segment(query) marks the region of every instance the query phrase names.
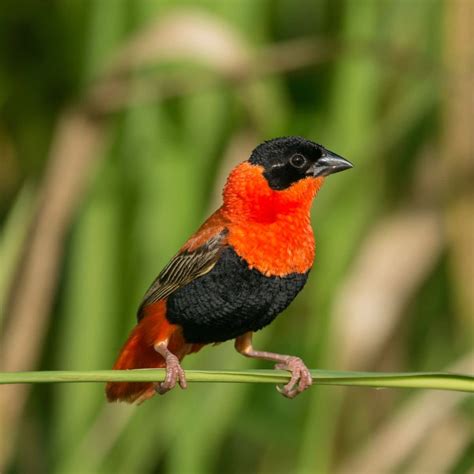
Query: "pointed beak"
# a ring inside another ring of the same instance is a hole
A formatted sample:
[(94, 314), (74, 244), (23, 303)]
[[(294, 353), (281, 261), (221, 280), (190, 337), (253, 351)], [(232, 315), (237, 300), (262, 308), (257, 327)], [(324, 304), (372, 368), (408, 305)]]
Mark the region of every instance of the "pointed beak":
[(340, 156), (328, 150), (325, 150), (322, 156), (308, 169), (307, 174), (314, 177), (323, 176), (327, 176), (331, 174), (337, 173), (353, 167), (352, 163)]

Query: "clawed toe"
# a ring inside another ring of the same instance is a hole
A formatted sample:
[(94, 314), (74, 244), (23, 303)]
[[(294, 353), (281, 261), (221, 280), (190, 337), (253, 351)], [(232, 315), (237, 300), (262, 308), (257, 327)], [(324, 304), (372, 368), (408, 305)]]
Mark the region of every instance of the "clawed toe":
[(158, 394), (162, 395), (166, 393), (175, 387), (177, 382), (182, 389), (187, 389), (187, 384), (184, 370), (182, 368), (177, 358), (172, 358), (170, 357), (167, 361), (165, 381), (155, 384), (155, 390)]
[(291, 372), (291, 379), (284, 387), (277, 386), (277, 389), (284, 397), (292, 399), (312, 385), (312, 377), (310, 372), (302, 360), (298, 357), (289, 357), (287, 361), (277, 364), (274, 368), (281, 370), (286, 370)]

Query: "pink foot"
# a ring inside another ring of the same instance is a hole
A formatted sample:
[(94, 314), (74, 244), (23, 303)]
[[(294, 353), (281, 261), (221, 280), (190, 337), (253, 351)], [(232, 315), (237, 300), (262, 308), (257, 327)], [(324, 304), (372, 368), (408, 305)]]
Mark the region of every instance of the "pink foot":
[(177, 357), (170, 353), (166, 356), (166, 372), (165, 381), (155, 384), (155, 390), (158, 394), (162, 395), (175, 387), (178, 382), (179, 386), (183, 389), (187, 389), (187, 384), (184, 370), (182, 368)]
[(301, 358), (293, 356), (289, 356), (287, 360), (276, 365), (275, 369), (291, 371), (291, 379), (283, 388), (277, 386), (277, 390), (284, 396), (291, 399), (311, 386), (313, 382), (311, 374), (309, 370), (304, 363)]

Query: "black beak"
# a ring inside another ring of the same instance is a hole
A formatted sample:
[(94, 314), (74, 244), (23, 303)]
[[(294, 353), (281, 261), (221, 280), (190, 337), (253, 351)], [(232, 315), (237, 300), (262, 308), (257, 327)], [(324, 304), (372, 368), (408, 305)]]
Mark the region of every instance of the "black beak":
[(328, 150), (324, 150), (322, 156), (308, 169), (307, 174), (314, 177), (323, 176), (327, 176), (331, 174), (337, 173), (353, 167), (352, 163), (340, 156)]

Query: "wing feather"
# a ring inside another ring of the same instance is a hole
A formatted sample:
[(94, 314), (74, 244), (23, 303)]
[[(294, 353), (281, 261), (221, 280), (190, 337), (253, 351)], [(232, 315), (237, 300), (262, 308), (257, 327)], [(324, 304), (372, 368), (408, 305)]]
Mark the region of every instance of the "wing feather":
[(142, 319), (144, 307), (155, 303), (170, 296), (173, 292), (189, 283), (195, 279), (207, 273), (215, 266), (226, 243), (227, 229), (223, 228), (220, 232), (211, 237), (201, 245), (191, 250), (185, 249), (176, 254), (160, 273), (154, 281), (144, 296), (143, 300), (138, 311), (138, 319)]

